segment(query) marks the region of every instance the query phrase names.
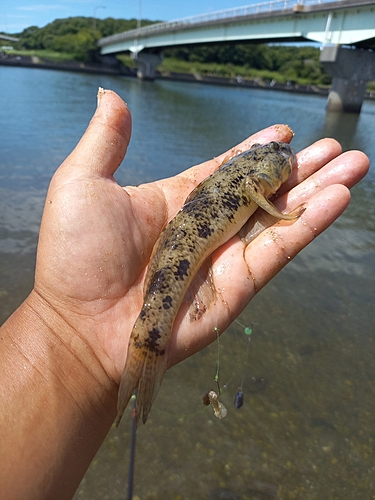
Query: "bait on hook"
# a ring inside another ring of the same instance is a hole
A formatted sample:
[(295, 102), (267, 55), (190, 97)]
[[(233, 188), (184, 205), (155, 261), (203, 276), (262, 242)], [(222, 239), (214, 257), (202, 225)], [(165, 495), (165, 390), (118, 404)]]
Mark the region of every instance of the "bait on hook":
[(219, 401), (218, 396), (214, 391), (209, 391), (204, 395), (202, 399), (205, 406), (208, 406), (210, 403), (213, 409), (214, 413), (214, 414), (217, 418), (221, 419), (225, 418), (227, 414), (227, 410), (225, 406)]
[(221, 393), (221, 390), (219, 382), (220, 358), (220, 330), (216, 327), (213, 328), (217, 336), (217, 360), (216, 373), (214, 379), (217, 385), (218, 395), (214, 390), (209, 391), (203, 396), (202, 400), (204, 405), (207, 406), (211, 404), (214, 414), (217, 418), (221, 419), (225, 418), (227, 414), (227, 409), (218, 399)]

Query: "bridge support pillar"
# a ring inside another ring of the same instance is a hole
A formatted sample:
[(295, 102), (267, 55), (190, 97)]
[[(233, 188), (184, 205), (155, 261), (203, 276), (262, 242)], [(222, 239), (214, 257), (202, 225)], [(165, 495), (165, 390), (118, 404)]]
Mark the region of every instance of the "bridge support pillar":
[(360, 49), (351, 49), (338, 46), (325, 46), (321, 52), (320, 61), (329, 75), (333, 77), (327, 104), (327, 110), (332, 111), (360, 113), (361, 108), (365, 94), (367, 83), (375, 79), (375, 53)]
[(156, 75), (156, 67), (160, 64), (162, 60), (162, 56), (159, 54), (155, 54), (144, 52), (140, 52), (133, 57), (137, 62), (137, 75), (139, 79), (150, 80), (154, 80)]

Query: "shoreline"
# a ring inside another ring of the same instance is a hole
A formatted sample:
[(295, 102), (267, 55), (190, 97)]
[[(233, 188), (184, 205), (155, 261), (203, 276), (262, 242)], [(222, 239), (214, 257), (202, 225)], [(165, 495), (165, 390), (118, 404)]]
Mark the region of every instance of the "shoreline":
[[(256, 78), (253, 80), (246, 79), (239, 76), (235, 78), (212, 76), (195, 73), (157, 72), (155, 79), (178, 81), (234, 87), (270, 90), (307, 94), (327, 97), (330, 89), (313, 84), (309, 85), (303, 85), (288, 81), (285, 85), (275, 81), (267, 82)], [(74, 61), (55, 62), (43, 59), (36, 56), (7, 56), (0, 57), (0, 66), (33, 68), (94, 74), (100, 74), (112, 76), (116, 76), (137, 77), (136, 70), (128, 67), (122, 64), (115, 58), (111, 58), (109, 63), (104, 64), (100, 62), (85, 63)], [(375, 93), (366, 92), (365, 99), (375, 100)]]
[(122, 65), (120, 71), (120, 63), (116, 64), (105, 64), (93, 62), (94, 63), (86, 63), (75, 61), (70, 61), (56, 62), (48, 60), (35, 56), (12, 56), (9, 55), (5, 56), (0, 56), (0, 66), (33, 68), (74, 72), (89, 73), (94, 74), (92, 73), (111, 75), (119, 75), (132, 76), (132, 71), (126, 71), (127, 67)]
[(308, 94), (313, 95), (328, 96), (329, 88), (324, 88), (317, 85), (303, 85), (292, 82), (288, 82), (287, 84), (283, 84), (274, 81), (270, 82), (265, 82), (260, 79), (249, 80), (239, 76), (235, 78), (211, 76), (198, 74), (199, 73), (190, 74), (170, 72), (158, 75), (156, 79), (160, 78), (166, 80), (183, 81), (195, 83), (199, 83), (240, 88), (246, 88), (283, 91), (288, 92)]

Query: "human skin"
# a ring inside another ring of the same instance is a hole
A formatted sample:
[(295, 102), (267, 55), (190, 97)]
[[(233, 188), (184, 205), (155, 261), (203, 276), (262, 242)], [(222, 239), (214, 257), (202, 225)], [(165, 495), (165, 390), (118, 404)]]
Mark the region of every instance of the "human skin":
[[(144, 275), (153, 246), (166, 222), (174, 216), (194, 187), (220, 166), (224, 159), (256, 142), (266, 143), (272, 140), (290, 142), (293, 134), (287, 126), (270, 127), (252, 136), (228, 152), (171, 178), (136, 187), (120, 187), (112, 177), (125, 155), (131, 132), (131, 115), (125, 103), (112, 91), (99, 92), (99, 106), (86, 132), (75, 149), (53, 176), (47, 195), (39, 237), (34, 288), (28, 297), (1, 328), (0, 343), (0, 475), (1, 497), (5, 499), (70, 499), (115, 419), (118, 387), (124, 365), (131, 330), (142, 304)], [(236, 235), (212, 255), (213, 281), (219, 298), (192, 328), (186, 306), (177, 315), (167, 354), (170, 367), (206, 346), (216, 338), (215, 327), (223, 331), (239, 314), (255, 294), (301, 250), (330, 225), (347, 207), (350, 197), (349, 189), (365, 175), (369, 167), (369, 159), (358, 150), (341, 154), (341, 146), (333, 139), (323, 139), (298, 153), (298, 167), (281, 189), (274, 203), (282, 211), (289, 212), (302, 203), (306, 209), (300, 218), (292, 222), (278, 221), (247, 245)]]

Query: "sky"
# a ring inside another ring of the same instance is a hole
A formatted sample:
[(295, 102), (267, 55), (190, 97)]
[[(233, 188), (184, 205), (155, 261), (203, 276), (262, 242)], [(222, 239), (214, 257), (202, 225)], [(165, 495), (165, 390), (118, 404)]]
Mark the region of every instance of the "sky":
[(76, 16), (95, 17), (103, 19), (107, 17), (131, 19), (129, 18), (137, 18), (140, 10), (142, 19), (169, 21), (198, 14), (211, 12), (264, 2), (265, 0), (171, 0), (162, 1), (148, 0), (53, 0), (49, 2), (41, 0), (39, 4), (34, 0), (0, 0), (0, 32), (17, 33), (30, 26), (42, 27), (56, 19)]

